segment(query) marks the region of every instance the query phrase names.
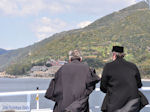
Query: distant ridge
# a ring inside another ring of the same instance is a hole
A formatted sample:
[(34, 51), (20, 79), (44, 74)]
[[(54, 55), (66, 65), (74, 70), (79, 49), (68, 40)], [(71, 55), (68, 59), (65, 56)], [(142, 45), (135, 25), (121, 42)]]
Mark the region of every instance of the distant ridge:
[(140, 2), (119, 11), (103, 17), (97, 20), (85, 28), (67, 31), (55, 34), (52, 36), (42, 41), (28, 47), (22, 48), (0, 55), (0, 66), (1, 70), (5, 70), (11, 74), (18, 74), (20, 75), (27, 72), (34, 65), (43, 63), (50, 58), (55, 59), (67, 60), (68, 58), (67, 54), (69, 50), (78, 49), (82, 51), (83, 58), (87, 61), (89, 65), (96, 68), (101, 71), (105, 63), (111, 61), (111, 56), (110, 52), (113, 45), (123, 45), (127, 54), (126, 59), (133, 62), (137, 64), (140, 69), (141, 73), (143, 77), (150, 77), (150, 20), (150, 10), (148, 9), (148, 5), (144, 2)]
[(4, 54), (8, 52), (7, 50), (3, 49), (0, 48), (0, 55)]
[(95, 27), (93, 28), (98, 27), (108, 25), (113, 22), (116, 22), (122, 19), (123, 19), (128, 16), (132, 14), (133, 13), (137, 12), (139, 10), (147, 10), (148, 8), (148, 4), (146, 2), (142, 1), (143, 2), (140, 2), (136, 4), (130, 6), (119, 11), (115, 12), (113, 12), (113, 13), (103, 17), (95, 21), (95, 22), (88, 26), (88, 28), (92, 28)]
[(121, 11), (128, 11), (139, 10), (143, 9), (141, 10), (146, 9), (150, 8), (149, 7), (148, 4), (144, 1), (142, 1), (138, 3), (130, 6), (119, 11), (123, 12)]

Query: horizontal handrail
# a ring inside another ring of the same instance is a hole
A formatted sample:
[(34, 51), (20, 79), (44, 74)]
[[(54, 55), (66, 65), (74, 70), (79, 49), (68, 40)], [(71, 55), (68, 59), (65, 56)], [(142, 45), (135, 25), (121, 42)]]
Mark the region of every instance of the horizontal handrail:
[(46, 93), (46, 90), (36, 90), (34, 91), (24, 91), (10, 92), (4, 92), (0, 93), (0, 96), (11, 96), (24, 95), (29, 95), (27, 94), (31, 95), (36, 94), (41, 94)]
[(139, 90), (144, 91), (150, 91), (150, 87), (143, 87)]
[[(145, 91), (150, 91), (150, 87), (143, 87), (138, 90)], [(100, 91), (100, 88), (96, 88), (95, 91)]]
[[(4, 92), (0, 93), (0, 96), (13, 96), (22, 95), (26, 95), (31, 94), (29, 95), (38, 94), (42, 94), (46, 93), (46, 90), (35, 90), (33, 91), (24, 91), (10, 92)], [(150, 91), (150, 87), (143, 87), (139, 90), (144, 91)], [(100, 88), (96, 88), (95, 91), (100, 91)]]
[[(38, 94), (45, 94), (46, 92), (46, 90), (36, 90), (32, 91), (23, 91), (9, 92), (4, 92), (0, 93), (0, 97), (3, 96), (16, 96), (27, 95), (27, 101), (29, 104), (30, 106), (30, 99), (31, 95), (37, 95), (39, 98)], [(150, 93), (150, 87), (143, 87), (139, 89), (142, 91), (149, 91)], [(39, 100), (37, 100), (37, 109), (35, 110), (39, 110)], [(100, 88), (96, 88), (95, 91), (100, 91)], [(149, 108), (150, 106), (150, 105), (147, 105), (145, 106)]]

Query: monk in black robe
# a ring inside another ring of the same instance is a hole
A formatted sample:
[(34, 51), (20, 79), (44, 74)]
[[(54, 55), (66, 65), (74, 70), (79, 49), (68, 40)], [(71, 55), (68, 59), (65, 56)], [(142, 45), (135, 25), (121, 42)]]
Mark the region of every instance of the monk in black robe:
[(51, 82), (49, 87), (45, 95), (45, 97), (56, 102), (54, 108), (53, 112), (89, 112), (89, 106), (88, 99), (89, 101), (89, 96), (91, 93), (95, 88), (96, 83), (98, 83), (100, 79), (99, 78), (96, 74), (94, 70), (91, 70), (87, 64), (83, 64), (81, 61), (82, 59), (80, 55), (79, 51), (75, 50), (72, 52), (71, 52), (69, 57), (70, 63), (64, 65), (59, 69), (55, 75), (55, 77)]
[(103, 108), (101, 109), (105, 112), (139, 112), (140, 108), (140, 97), (138, 92), (138, 88), (141, 88), (142, 86), (140, 73), (136, 65), (132, 63), (125, 60), (124, 58), (123, 47), (118, 46), (114, 46), (112, 51), (113, 53), (113, 62), (107, 63), (104, 68), (102, 75), (101, 83), (100, 88), (102, 92), (106, 93), (106, 97), (107, 96), (104, 101), (103, 105), (106, 105), (106, 110), (103, 110)]

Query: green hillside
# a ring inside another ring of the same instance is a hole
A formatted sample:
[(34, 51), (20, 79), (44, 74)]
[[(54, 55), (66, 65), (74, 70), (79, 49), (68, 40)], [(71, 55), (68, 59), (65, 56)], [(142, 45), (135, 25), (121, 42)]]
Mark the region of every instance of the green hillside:
[(41, 64), (50, 58), (54, 59), (58, 59), (67, 60), (67, 55), (69, 50), (75, 49), (79, 49), (81, 51), (84, 58), (89, 64), (90, 66), (95, 67), (99, 70), (103, 67), (106, 62), (111, 61), (111, 49), (113, 45), (121, 45), (125, 47), (126, 53), (126, 59), (133, 62), (137, 64), (140, 69), (142, 76), (150, 76), (150, 10), (148, 10), (148, 6), (145, 2), (142, 2), (113, 13), (97, 20), (93, 23), (85, 28), (73, 30), (56, 34), (40, 42), (28, 47), (15, 50), (0, 56), (0, 67), (2, 71), (6, 69), (8, 73), (15, 74), (22, 74), (26, 72), (33, 66), (40, 63)]

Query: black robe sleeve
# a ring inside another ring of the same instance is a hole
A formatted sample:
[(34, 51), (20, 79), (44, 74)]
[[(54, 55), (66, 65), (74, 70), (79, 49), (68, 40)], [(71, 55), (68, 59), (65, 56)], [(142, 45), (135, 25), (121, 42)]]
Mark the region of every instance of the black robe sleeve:
[(148, 100), (145, 96), (141, 91), (138, 91), (138, 93), (140, 97), (140, 110), (145, 107), (145, 106), (149, 104)]
[(138, 88), (141, 88), (142, 86), (141, 78), (140, 73), (137, 67), (135, 68), (136, 72), (136, 75), (135, 76)]
[(87, 88), (88, 92), (91, 92), (87, 94), (89, 94), (95, 89), (96, 83), (97, 83), (101, 80), (100, 79), (96, 73), (95, 69), (92, 68), (88, 71), (90, 71), (89, 76), (88, 74), (86, 85), (86, 90)]
[(45, 98), (49, 99), (53, 101), (55, 101), (55, 98), (53, 97), (54, 93), (54, 91), (55, 79), (52, 79), (48, 88), (45, 95)]
[(107, 71), (107, 66), (105, 65), (104, 69), (103, 69), (101, 81), (100, 88), (102, 92), (107, 93), (107, 88), (108, 76), (107, 77), (108, 73), (107, 75), (108, 69)]
[(51, 80), (49, 87), (46, 92), (45, 96), (46, 98), (51, 100), (57, 102), (62, 98), (62, 91), (61, 76), (61, 69), (59, 69), (56, 73), (54, 79)]

